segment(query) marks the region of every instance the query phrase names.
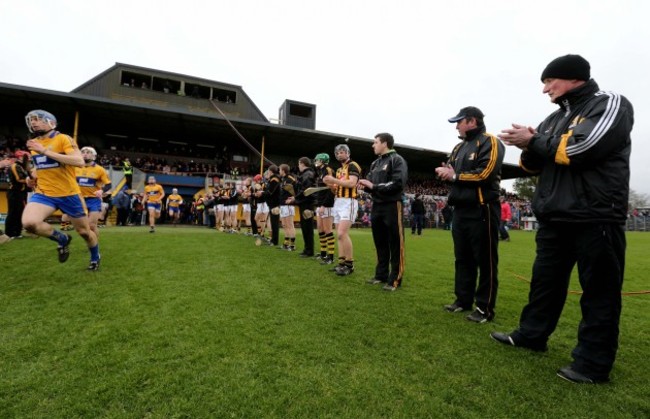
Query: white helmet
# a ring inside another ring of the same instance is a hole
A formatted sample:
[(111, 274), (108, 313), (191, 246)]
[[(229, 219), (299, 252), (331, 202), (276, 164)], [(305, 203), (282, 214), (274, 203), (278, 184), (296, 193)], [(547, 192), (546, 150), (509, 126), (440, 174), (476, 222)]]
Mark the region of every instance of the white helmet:
[(89, 159), (84, 159), (87, 161), (95, 161), (97, 156), (97, 152), (96, 151), (93, 147), (87, 146), (86, 146), (82, 148), (81, 149), (82, 154), (85, 153), (89, 154), (92, 157)]

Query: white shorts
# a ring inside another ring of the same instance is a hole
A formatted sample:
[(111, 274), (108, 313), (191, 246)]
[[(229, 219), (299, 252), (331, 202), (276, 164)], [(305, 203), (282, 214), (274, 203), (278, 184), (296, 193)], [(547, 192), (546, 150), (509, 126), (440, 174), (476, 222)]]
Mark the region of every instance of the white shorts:
[(293, 205), (283, 205), (281, 206), (280, 207), (280, 218), (292, 217), (295, 216), (295, 209)]
[(333, 208), (331, 207), (322, 207), (322, 211), (321, 208), (320, 206), (316, 211), (317, 213), (318, 218), (332, 218), (333, 216)]
[(229, 205), (227, 211), (232, 214), (232, 213), (236, 213), (238, 208), (238, 205)]
[(265, 202), (260, 202), (262, 203), (257, 203), (257, 211), (255, 212), (262, 214), (268, 214), (269, 212), (269, 208), (267, 203)]
[(222, 204), (217, 204), (216, 209), (217, 212), (223, 212), (224, 210), (224, 205)]
[(337, 224), (341, 221), (348, 221), (353, 222), (356, 220), (358, 211), (358, 200), (351, 198), (336, 198), (335, 200), (333, 209), (334, 223)]
[(250, 213), (251, 211), (251, 205), (249, 204), (242, 204), (243, 212), (244, 213)]

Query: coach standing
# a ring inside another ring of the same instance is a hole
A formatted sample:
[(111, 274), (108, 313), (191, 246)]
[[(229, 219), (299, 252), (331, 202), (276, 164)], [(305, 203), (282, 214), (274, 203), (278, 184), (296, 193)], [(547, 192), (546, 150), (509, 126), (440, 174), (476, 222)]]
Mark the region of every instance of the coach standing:
[[(461, 142), (455, 146), (447, 163), (435, 169), (442, 180), (452, 182), (447, 202), (454, 207), (454, 220), (452, 232), (455, 258), (455, 302), (445, 306), (446, 310), (453, 313), (471, 310), (475, 300), (476, 308), (466, 319), (478, 323), (484, 323), (493, 319), (498, 286), (498, 256), (497, 252), (500, 215), (499, 195), (500, 191), (500, 172), (506, 148), (494, 135), (488, 134), (483, 120), (484, 114), (476, 107), (471, 106), (463, 108), (456, 116), (449, 119), (449, 123), (455, 123)], [(479, 271), (478, 286), (476, 285), (477, 271)]]
[(379, 133), (375, 137), (372, 145), (374, 152), (378, 157), (371, 165), (367, 178), (359, 180), (359, 185), (371, 193), (373, 203), (371, 213), (371, 227), (377, 254), (377, 262), (374, 279), (367, 281), (371, 284), (383, 283), (384, 291), (395, 291), (401, 284), (404, 271), (404, 251), (403, 206), (402, 199), (408, 176), (407, 162), (393, 149), (394, 139), (390, 133)]
[(590, 75), (590, 64), (580, 55), (566, 55), (551, 61), (541, 75), (543, 90), (559, 108), (545, 119), (536, 129), (516, 124), (502, 132), (500, 137), (505, 143), (522, 149), (520, 166), (540, 176), (533, 200), (533, 210), (540, 224), (536, 237), (537, 250), (532, 272), (528, 305), (523, 308), (518, 329), (509, 334), (493, 332), (492, 337), (500, 343), (540, 351), (546, 350), (548, 339), (555, 329), (566, 301), (568, 285), (573, 268), (577, 263), (579, 280), (583, 293), (580, 302), (582, 317), (578, 330), (578, 342), (572, 353), (573, 362), (557, 371), (559, 377), (575, 383), (596, 383), (608, 381), (616, 356), (622, 305), (621, 294), (624, 272), (626, 242), (625, 227), (628, 205), (631, 141), (634, 114), (632, 105), (626, 98), (616, 93), (602, 91)]

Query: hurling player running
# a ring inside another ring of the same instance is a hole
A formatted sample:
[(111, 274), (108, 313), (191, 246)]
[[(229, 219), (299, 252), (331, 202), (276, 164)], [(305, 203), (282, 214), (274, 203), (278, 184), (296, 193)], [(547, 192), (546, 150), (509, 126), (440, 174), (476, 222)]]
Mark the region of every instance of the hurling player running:
[(22, 220), (23, 225), (30, 233), (47, 238), (58, 243), (58, 258), (61, 263), (67, 261), (69, 254), (69, 247), (72, 237), (56, 230), (45, 220), (58, 209), (69, 216), (76, 231), (85, 240), (90, 252), (90, 263), (87, 269), (94, 271), (99, 268), (100, 256), (97, 236), (90, 227), (85, 204), (75, 177), (75, 167), (83, 167), (85, 163), (74, 139), (55, 130), (57, 121), (53, 114), (43, 110), (32, 110), (25, 116), (26, 124), (33, 137), (27, 141), (27, 148), (31, 151), (34, 168), (27, 185), (36, 189), (24, 210)]
[(78, 183), (88, 211), (89, 224), (92, 231), (98, 236), (99, 234), (97, 226), (100, 217), (102, 213), (102, 200), (109, 190), (111, 182), (104, 168), (96, 163), (97, 151), (92, 147), (86, 146), (81, 149), (81, 153), (85, 163), (84, 167), (75, 167), (76, 179)]
[(180, 219), (181, 209), (180, 207), (183, 203), (183, 198), (178, 193), (178, 188), (172, 188), (172, 194), (168, 196), (166, 203), (168, 211), (168, 215), (174, 227), (179, 223)]
[(155, 233), (155, 220), (159, 218), (161, 214), (162, 204), (165, 194), (161, 185), (157, 184), (154, 176), (148, 176), (148, 183), (145, 187), (143, 201), (143, 205), (147, 210), (149, 218), (150, 233)]

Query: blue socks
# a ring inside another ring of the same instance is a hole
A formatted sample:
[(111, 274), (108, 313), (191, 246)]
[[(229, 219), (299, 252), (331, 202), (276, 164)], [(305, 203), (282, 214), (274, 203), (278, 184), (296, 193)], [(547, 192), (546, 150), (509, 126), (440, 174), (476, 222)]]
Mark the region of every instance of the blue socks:
[(65, 246), (68, 242), (68, 236), (60, 231), (58, 230), (54, 230), (53, 234), (49, 238), (50, 240), (55, 241), (60, 245), (58, 246)]
[(89, 249), (91, 256), (91, 262), (95, 262), (99, 261), (100, 257), (99, 250), (99, 244), (98, 244), (91, 248), (89, 248)]

